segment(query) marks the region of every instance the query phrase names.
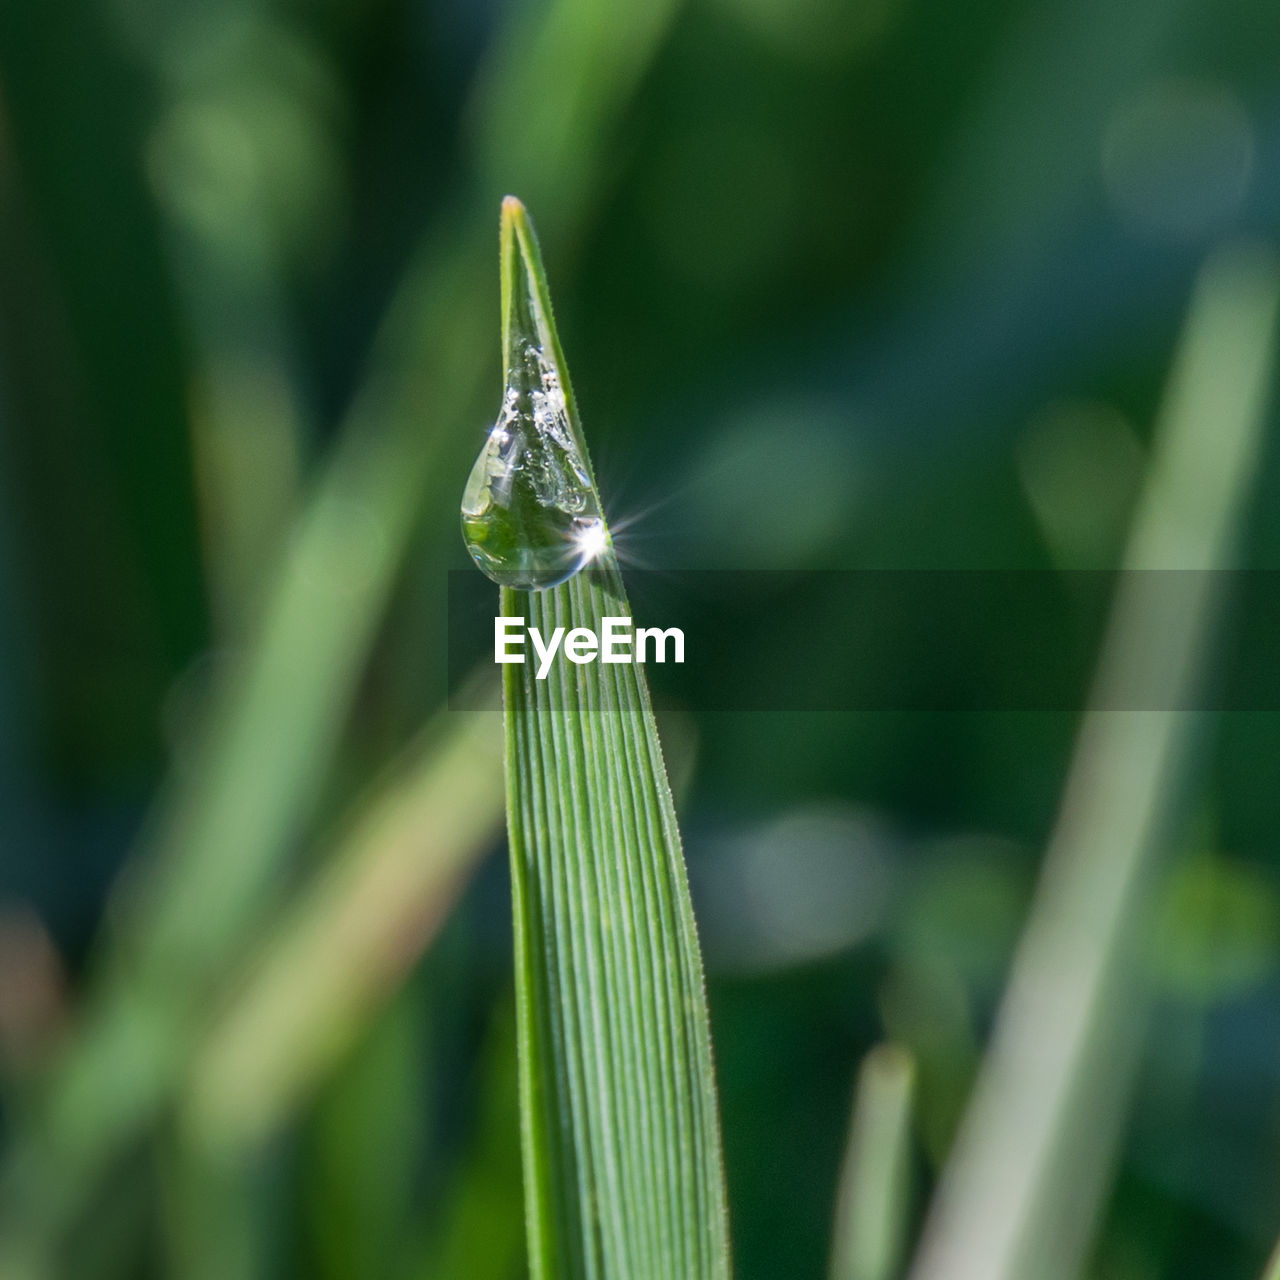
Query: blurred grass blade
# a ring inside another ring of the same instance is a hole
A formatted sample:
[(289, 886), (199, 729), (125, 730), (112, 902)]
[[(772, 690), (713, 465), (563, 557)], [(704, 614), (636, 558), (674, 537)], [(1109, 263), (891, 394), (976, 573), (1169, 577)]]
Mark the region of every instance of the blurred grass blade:
[(490, 1017), (476, 1070), (478, 1109), (469, 1145), (444, 1192), (432, 1230), (418, 1250), (410, 1274), (416, 1280), (435, 1280), (439, 1277), (464, 1277), (468, 1280), (513, 1280), (527, 1274), (525, 1230), (521, 1214), (512, 1214), (509, 1206), (521, 1204), (521, 1163), (518, 1145), (511, 1140), (519, 1125), (517, 1065), (511, 1049), (516, 1023), (514, 1002), (504, 997)]
[[(1237, 526), (1256, 468), (1273, 362), (1280, 269), (1270, 249), (1236, 245), (1212, 256), (1198, 282), (1158, 428), (1147, 482), (1132, 526), (1116, 600), (1030, 920), (1019, 947), (991, 1045), (932, 1211), (913, 1280), (1052, 1280), (1075, 1275), (1090, 1234), (1132, 1072), (1137, 1005), (1126, 990), (1133, 980), (1131, 954), (1152, 860), (1167, 832), (1196, 726), (1192, 707), (1213, 638), (1225, 575), (1212, 571), (1231, 566)], [(1157, 710), (1124, 710), (1125, 691), (1150, 687), (1153, 675), (1161, 683)]]
[[(448, 1140), (447, 1122), (439, 1110), (440, 1090), (448, 1085), (447, 1048), (456, 995), (438, 979), (452, 967), (443, 947), (420, 967), (362, 1031), (360, 1041), (309, 1103), (297, 1144), (307, 1152), (307, 1175), (298, 1189), (301, 1198), (296, 1210), (320, 1260), (315, 1280), (363, 1280), (367, 1277), (410, 1277), (404, 1258), (419, 1238), (424, 1209), (423, 1172), (437, 1161), (440, 1142)], [(267, 1144), (265, 1153), (292, 1146), (287, 1141)], [(435, 1195), (426, 1195), (427, 1204), (434, 1205)]]
[[(483, 334), (492, 314), (474, 285), (484, 272), (485, 238), (475, 233), (477, 197), (469, 190), (430, 232), (380, 327), (366, 379), (288, 539), (237, 668), (216, 693), (207, 732), (163, 796), (121, 895), (86, 1006), (50, 1078), (40, 1107), (11, 1144), (0, 1181), (0, 1266), (42, 1275), (117, 1156), (153, 1121), (181, 1082), (207, 1001), (243, 938), (278, 903), (281, 875), (317, 804), (369, 650), (415, 530), (424, 525), (442, 540), (448, 526), (439, 500), (464, 446), (457, 428), (483, 386)], [(545, 23), (581, 25), (583, 36), (556, 61), (557, 75), (525, 59), (506, 79), (486, 82), (485, 92), (525, 100), (536, 94), (546, 110), (572, 120), (575, 135), (591, 155), (605, 152), (613, 116), (599, 117), (578, 97), (582, 76), (614, 41), (610, 25), (593, 21), (597, 0), (572, 0), (543, 15)], [(658, 50), (666, 20), (642, 24), (646, 40), (633, 43), (635, 73)], [(561, 210), (567, 224), (578, 222), (587, 193), (577, 189)], [(508, 120), (510, 108), (480, 101), (480, 120)], [(443, 688), (442, 663), (421, 662), (420, 667)], [(487, 153), (496, 147), (483, 128), (476, 144)], [(545, 180), (554, 185), (560, 176), (549, 163)]]
[(240, 996), (214, 1024), (193, 1064), (184, 1112), (187, 1128), (199, 1148), (224, 1158), (242, 1155), (277, 1131), (353, 1041), (427, 947), (498, 828), (502, 801), (499, 727), (494, 712), (446, 712), (389, 783), (365, 809), (329, 861), (319, 880), (274, 929)]
[[(476, 154), (485, 189), (518, 189), (538, 212), (544, 229), (554, 226), (562, 234), (599, 196), (601, 180), (614, 160), (602, 143), (631, 100), (683, 5), (681, 0), (646, 0), (642, 5), (621, 0), (552, 0), (544, 6), (516, 6), (505, 35), (482, 72), (481, 83), (489, 90), (480, 100), (478, 114), (485, 126)], [(559, 94), (547, 92), (545, 68), (556, 67), (572, 81)]]
[(893, 1280), (901, 1267), (910, 1187), (911, 1122), (916, 1067), (910, 1052), (889, 1043), (871, 1050), (865, 1057), (858, 1076), (849, 1141), (841, 1171), (833, 1236), (831, 1280)]
[(1280, 1280), (1280, 1243), (1278, 1243), (1273, 1251), (1264, 1270), (1262, 1280)]
[[(505, 666), (508, 808), (514, 899), (521, 1103), (531, 1274), (538, 1280), (588, 1276), (648, 1280), (728, 1278), (730, 1267), (720, 1138), (702, 971), (675, 814), (642, 668), (633, 664), (555, 665), (544, 681), (528, 665)], [(502, 244), (504, 354), (515, 344), (534, 343), (557, 370), (583, 457), (587, 457), (569, 379), (556, 336), (538, 247), (522, 206), (511, 198), (504, 204)], [(609, 550), (600, 563), (553, 590), (528, 593), (502, 589), (501, 610), (549, 633), (557, 626), (599, 628), (602, 617), (630, 613), (616, 564)]]
[(281, 1151), (275, 1150), (251, 1164), (234, 1166), (211, 1163), (184, 1143), (167, 1125), (154, 1145), (163, 1274), (167, 1280), (252, 1280), (267, 1273), (272, 1211), (275, 1207), (272, 1189), (280, 1184)]

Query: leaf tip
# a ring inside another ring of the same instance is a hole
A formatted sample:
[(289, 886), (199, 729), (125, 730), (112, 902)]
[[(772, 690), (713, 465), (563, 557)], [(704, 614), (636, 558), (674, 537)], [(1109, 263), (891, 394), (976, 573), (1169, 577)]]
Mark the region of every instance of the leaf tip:
[(526, 222), (527, 218), (527, 211), (522, 201), (514, 195), (508, 194), (502, 199), (501, 214), (504, 225), (509, 225)]

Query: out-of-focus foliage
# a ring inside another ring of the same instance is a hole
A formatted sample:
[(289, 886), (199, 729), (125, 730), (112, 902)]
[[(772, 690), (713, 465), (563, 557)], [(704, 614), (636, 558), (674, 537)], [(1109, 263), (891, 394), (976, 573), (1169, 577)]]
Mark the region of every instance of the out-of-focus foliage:
[[(1280, 8), (1263, 0), (984, 0), (962, 7), (931, 0), (492, 0), (323, 0), (50, 0), (0, 5), (0, 1043), (5, 1151), (0, 1198), (9, 1259), (75, 1276), (518, 1278), (524, 1271), (506, 865), (493, 835), (492, 754), (478, 747), (466, 823), (438, 799), (468, 729), (417, 745), (444, 698), (444, 574), (466, 564), (456, 503), (500, 391), (494, 228), (500, 197), (515, 190), (536, 214), (601, 487), (623, 555), (652, 567), (1108, 568), (1119, 558), (1193, 279), (1212, 247), (1243, 234), (1280, 239)], [(984, 1047), (1058, 802), (1084, 688), (1063, 670), (1058, 711), (732, 713), (712, 680), (665, 724), (707, 961), (737, 1269), (743, 1277), (823, 1275), (856, 1063), (882, 1039), (914, 1057), (912, 1228), (949, 1148)], [(1280, 1228), (1280, 867), (1275, 804), (1280, 728), (1265, 710), (1224, 713), (1198, 741), (1204, 787), (1179, 799), (1194, 821), (1160, 861), (1136, 940), (1153, 994), (1101, 1230), (1087, 1270), (1093, 1280), (1253, 1280)], [(268, 1133), (218, 1149), (200, 1137), (218, 1067), (217, 1029), (236, 1026), (280, 1081)], [(405, 901), (383, 949), (363, 916), (350, 954), (368, 973), (287, 965), (350, 875), (353, 902)], [(844, 618), (782, 616), (763, 587), (745, 647), (808, 667), (836, 661)], [(1256, 480), (1241, 562), (1268, 569), (1280, 562), (1280, 470), (1271, 430)], [(260, 1011), (293, 980), (337, 1032), (308, 1040)], [(457, 854), (438, 879), (405, 871), (395, 818), (420, 828), (421, 858)]]

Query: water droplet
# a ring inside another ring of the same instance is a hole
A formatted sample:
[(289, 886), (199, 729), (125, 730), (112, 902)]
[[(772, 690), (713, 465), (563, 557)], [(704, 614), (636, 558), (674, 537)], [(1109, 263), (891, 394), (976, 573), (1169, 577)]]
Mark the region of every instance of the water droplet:
[(509, 384), (497, 419), (471, 473), (462, 498), (463, 538), (478, 567), (497, 584), (528, 590), (547, 588), (563, 583), (605, 548), (608, 537), (592, 483), (569, 421), (565, 397), (556, 369), (540, 346), (527, 342), (513, 357)]

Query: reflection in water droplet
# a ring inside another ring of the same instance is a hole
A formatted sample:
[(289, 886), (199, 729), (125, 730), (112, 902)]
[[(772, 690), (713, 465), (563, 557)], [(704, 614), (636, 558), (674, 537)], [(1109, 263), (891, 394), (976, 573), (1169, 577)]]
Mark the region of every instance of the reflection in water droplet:
[(564, 582), (607, 547), (607, 533), (586, 466), (574, 438), (557, 372), (539, 346), (527, 344), (514, 363), (500, 412), (467, 482), (462, 501), (462, 528), (467, 547), (479, 568), (497, 584), (523, 589), (543, 589)]

